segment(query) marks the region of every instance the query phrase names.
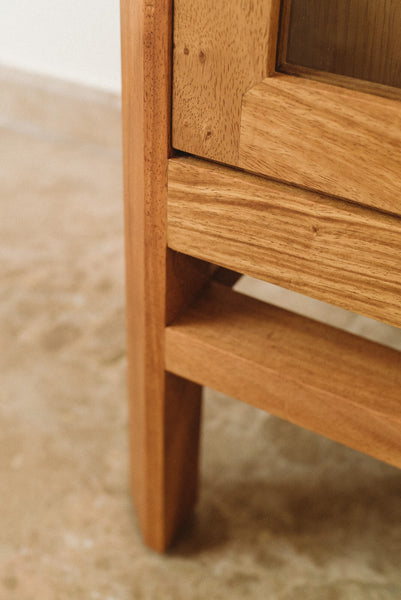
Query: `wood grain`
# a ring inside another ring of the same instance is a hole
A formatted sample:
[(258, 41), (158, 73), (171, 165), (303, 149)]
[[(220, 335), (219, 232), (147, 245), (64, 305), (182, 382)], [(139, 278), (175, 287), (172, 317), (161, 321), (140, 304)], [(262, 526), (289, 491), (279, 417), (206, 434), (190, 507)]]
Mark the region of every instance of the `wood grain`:
[(169, 160), (168, 207), (168, 243), (171, 248), (251, 276), (258, 278), (394, 325), (401, 327), (401, 220), (398, 218), (273, 181), (192, 158), (178, 158)]
[(275, 68), (280, 0), (266, 0), (256, 2), (252, 0), (233, 0), (226, 2), (211, 0), (174, 0), (174, 44), (172, 141), (174, 148), (197, 155), (236, 165), (238, 154), (240, 118), (242, 97), (245, 92), (273, 72)]
[(368, 81), (323, 71), (320, 71), (306, 67), (286, 63), (281, 70), (288, 74), (302, 77), (323, 83), (347, 88), (359, 92), (363, 92), (367, 94), (371, 94), (398, 101), (401, 101), (401, 88), (392, 87)]
[(297, 65), (378, 83), (389, 86), (401, 87), (401, 5), (399, 0), (383, 0), (376, 2), (368, 0), (284, 0), (283, 13), (288, 17), (282, 20), (281, 37), (288, 39), (281, 44), (280, 70), (287, 71), (287, 64)]
[(396, 101), (301, 78), (279, 75), (266, 79), (245, 94), (242, 106), (239, 164), (242, 168), (310, 189), (316, 190), (390, 212), (401, 214), (401, 103)]
[[(211, 0), (176, 0), (174, 11), (174, 54), (172, 144), (175, 148), (194, 155), (235, 166), (282, 181), (401, 215), (401, 98), (399, 89), (326, 73), (327, 83), (306, 78), (322, 79), (322, 72), (303, 67), (299, 73), (306, 77), (291, 77), (275, 73), (276, 50), (280, 3), (276, 0), (235, 0), (229, 3), (222, 3)], [(367, 28), (360, 28), (358, 40), (366, 35), (370, 52), (367, 59), (364, 45), (358, 41), (356, 51), (350, 45), (355, 64), (348, 73), (354, 73), (355, 65), (363, 62), (364, 69), (387, 73), (400, 73), (398, 59), (389, 66), (383, 56), (397, 54), (401, 38), (388, 15), (401, 13), (393, 0), (386, 0), (384, 16), (377, 18), (378, 6), (371, 2), (366, 10), (369, 22)], [(330, 6), (330, 16), (337, 15), (338, 30), (349, 32), (342, 21), (351, 14), (351, 26), (357, 22), (357, 14), (365, 0), (352, 0), (344, 10), (334, 11), (335, 6), (344, 4), (346, 0), (336, 0)], [(386, 28), (395, 48), (384, 47), (378, 52)], [(382, 31), (379, 41), (372, 41), (375, 27)], [(284, 3), (283, 21), (289, 12), (289, 5)], [(280, 46), (286, 47), (285, 33)], [(323, 19), (323, 13), (317, 12), (315, 16)], [(340, 62), (343, 66), (348, 61), (343, 57)]]
[(169, 371), (213, 388), (401, 468), (401, 354), (396, 351), (239, 294), (225, 287), (213, 284), (197, 303), (166, 330), (166, 364)]
[(197, 470), (201, 387), (172, 375), (165, 376), (165, 324), (175, 316), (201, 288), (208, 276), (209, 267), (191, 259), (166, 253), (167, 201), (167, 163), (169, 151), (170, 103), (171, 4), (169, 0), (121, 0), (123, 138), (127, 313), (127, 345), (128, 359), (132, 490), (142, 534), (146, 543), (156, 550), (162, 551), (168, 546), (191, 509), (197, 494)]

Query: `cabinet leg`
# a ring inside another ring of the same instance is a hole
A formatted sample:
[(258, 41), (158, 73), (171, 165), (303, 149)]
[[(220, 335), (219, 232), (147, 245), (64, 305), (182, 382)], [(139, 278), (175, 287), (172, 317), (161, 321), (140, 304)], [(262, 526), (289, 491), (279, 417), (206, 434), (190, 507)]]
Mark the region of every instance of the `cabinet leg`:
[(165, 328), (194, 299), (210, 276), (209, 265), (171, 252), (167, 247), (167, 180), (168, 158), (172, 151), (170, 142), (171, 88), (172, 0), (121, 0), (122, 86), (127, 308), (127, 352), (128, 356), (132, 490), (140, 527), (146, 544), (158, 551), (165, 550), (192, 508), (197, 492), (199, 426), (201, 391), (199, 386), (165, 372), (164, 340)]
[(131, 399), (131, 457), (132, 491), (140, 528), (145, 544), (157, 551), (162, 552), (169, 546), (190, 514), (197, 499), (198, 479), (199, 434), (201, 407), (201, 387), (171, 374), (166, 372), (164, 384), (164, 397), (147, 402), (145, 398), (136, 397)]

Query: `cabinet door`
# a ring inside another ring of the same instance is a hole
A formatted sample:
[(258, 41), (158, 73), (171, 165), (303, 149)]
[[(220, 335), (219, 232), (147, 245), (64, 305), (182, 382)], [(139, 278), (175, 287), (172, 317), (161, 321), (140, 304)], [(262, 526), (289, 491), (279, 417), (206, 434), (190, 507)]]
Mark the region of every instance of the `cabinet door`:
[(401, 3), (396, 0), (240, 0), (175, 0), (173, 86), (173, 146), (182, 151), (237, 167), (282, 181), (391, 212), (401, 214)]

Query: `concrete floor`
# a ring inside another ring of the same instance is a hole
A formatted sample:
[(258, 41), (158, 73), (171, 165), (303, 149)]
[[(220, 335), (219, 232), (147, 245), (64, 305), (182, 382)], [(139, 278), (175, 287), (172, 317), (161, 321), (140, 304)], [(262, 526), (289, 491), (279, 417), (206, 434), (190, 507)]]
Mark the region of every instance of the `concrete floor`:
[[(115, 100), (81, 90), (4, 73), (2, 83), (6, 100), (1, 116), (0, 323), (1, 339), (0, 362), (0, 598), (24, 600), (181, 600), (237, 600), (399, 600), (401, 596), (401, 471), (216, 393), (206, 390), (203, 437), (201, 498), (195, 517), (180, 541), (167, 556), (157, 556), (141, 544), (128, 491), (121, 174), (118, 109)], [(399, 347), (400, 332), (304, 300), (249, 281), (240, 283), (244, 290), (280, 301), (333, 320)]]

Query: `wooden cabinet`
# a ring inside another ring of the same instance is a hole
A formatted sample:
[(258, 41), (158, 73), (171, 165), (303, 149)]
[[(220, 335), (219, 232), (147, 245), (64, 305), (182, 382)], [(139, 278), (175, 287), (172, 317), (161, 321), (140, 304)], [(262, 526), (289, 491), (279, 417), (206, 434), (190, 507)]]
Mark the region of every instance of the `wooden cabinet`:
[[(277, 72), (276, 64), (280, 6), (280, 0), (234, 0), (230, 3), (207, 1), (177, 0), (175, 4), (173, 94), (173, 146), (180, 150), (289, 183), (398, 214), (401, 210), (401, 94), (397, 88), (389, 88), (334, 75), (319, 78), (316, 72), (288, 75)], [(394, 73), (401, 73), (401, 46), (398, 33), (390, 51)], [(389, 17), (396, 15), (401, 23), (401, 9), (394, 10), (396, 3), (371, 2), (376, 8), (375, 14), (380, 15), (388, 5)], [(377, 42), (371, 35), (366, 43), (377, 44), (371, 52), (379, 52), (379, 42), (385, 47), (382, 34)], [(293, 60), (300, 54), (299, 45), (292, 43)], [(336, 0), (337, 9), (344, 12), (349, 4)], [(320, 3), (307, 2), (309, 12), (315, 6)], [(317, 14), (318, 25), (325, 17)], [(354, 9), (358, 15), (359, 0)], [(377, 70), (384, 61), (377, 61)], [(321, 47), (315, 42), (316, 53)], [(347, 26), (343, 18), (340, 25)]]
[[(144, 539), (152, 547), (161, 551), (170, 543), (196, 500), (201, 385), (208, 385), (397, 466), (401, 466), (401, 353), (237, 294), (229, 286), (244, 273), (401, 327), (401, 104), (399, 88), (377, 83), (377, 61), (369, 72), (371, 81), (352, 79), (336, 58), (316, 66), (300, 56), (299, 47), (287, 45), (291, 35), (291, 1), (271, 0), (175, 0), (169, 0), (122, 0), (123, 111), (128, 333), (133, 494)], [(392, 73), (398, 69), (398, 40), (387, 48), (393, 58)], [(370, 2), (378, 9), (397, 10), (397, 2)], [(348, 10), (359, 10), (364, 0), (352, 0)], [(340, 16), (344, 2), (335, 0)]]

